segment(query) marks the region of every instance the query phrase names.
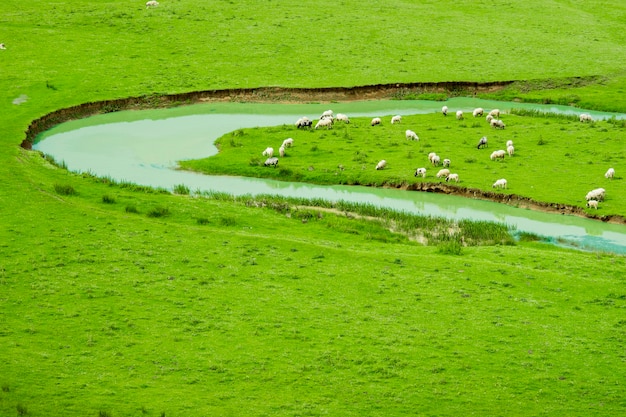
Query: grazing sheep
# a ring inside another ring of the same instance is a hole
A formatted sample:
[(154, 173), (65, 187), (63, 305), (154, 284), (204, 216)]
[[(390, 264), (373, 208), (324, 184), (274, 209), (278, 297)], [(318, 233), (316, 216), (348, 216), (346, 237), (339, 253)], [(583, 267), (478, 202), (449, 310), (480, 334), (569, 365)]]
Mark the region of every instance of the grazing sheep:
[(434, 152), (430, 152), (428, 155), (428, 160), (432, 163), (433, 158), (437, 156), (438, 155)]
[(449, 167), (451, 162), (450, 159), (444, 159), (443, 162), (443, 167)]
[(440, 156), (436, 155), (431, 159), (431, 164), (432, 162), (433, 166), (438, 166), (441, 162)]
[(506, 145), (507, 147), (512, 146), (513, 146), (513, 142), (512, 140), (508, 140), (506, 143)]
[(492, 160), (500, 159), (504, 159), (506, 152), (503, 150), (498, 150), (491, 153), (490, 158)]
[(4, 43), (0, 43), (0, 49), (5, 50), (6, 48), (5, 44)]
[(449, 182), (454, 181), (458, 183), (459, 181), (459, 175), (455, 173), (450, 173), (446, 178), (446, 182)]
[(377, 117), (376, 117), (371, 120), (371, 126), (380, 125), (381, 123), (381, 118)]
[(283, 146), (282, 145), (279, 149), (279, 155), (280, 157), (284, 157), (285, 155), (285, 147)]
[(279, 159), (275, 157), (271, 157), (267, 159), (264, 164), (266, 166), (273, 166), (274, 168), (277, 167)]
[(605, 189), (601, 188), (597, 188), (587, 193), (586, 197), (585, 197), (587, 201), (592, 200), (594, 200), (603, 201), (605, 197)]
[(475, 108), (473, 111), (473, 117), (483, 116), (484, 110), (483, 108)]
[(448, 107), (444, 105), (441, 110), (443, 115), (446, 116), (447, 116), (448, 108)]
[(386, 166), (386, 160), (383, 160), (379, 161), (375, 168), (377, 170), (381, 170), (385, 168)]
[(401, 123), (402, 117), (401, 115), (394, 115), (391, 120), (391, 124)]
[(157, 7), (159, 4), (159, 2), (155, 0), (151, 0), (147, 2), (146, 3), (146, 8), (155, 7)]
[(410, 130), (406, 130), (405, 134), (407, 139), (408, 140), (412, 140), (419, 141), (419, 137), (418, 136), (414, 131)]
[(312, 125), (312, 121), (306, 117), (301, 117), (303, 118), (298, 119), (295, 124), (298, 129), (306, 127), (310, 128)]
[(512, 145), (508, 146), (507, 147), (507, 152), (509, 156), (513, 156), (514, 152), (514, 146)]
[(588, 208), (595, 208), (597, 211), (598, 207), (598, 201), (596, 200), (590, 199), (592, 200), (587, 201), (586, 206)]
[(350, 121), (347, 115), (340, 113), (339, 112), (336, 116), (336, 118), (338, 121), (342, 121), (347, 124), (351, 122)]
[(333, 120), (329, 118), (323, 118), (319, 120), (315, 126), (315, 129), (317, 129), (321, 127), (326, 127), (326, 129), (331, 129), (333, 125)]
[(327, 110), (322, 113), (321, 118), (333, 117), (334, 114), (332, 110)]
[(592, 116), (591, 115), (586, 113), (581, 113), (579, 117), (580, 122), (592, 122), (593, 120)]
[(477, 149), (480, 149), (484, 147), (488, 147), (488, 141), (486, 136), (484, 136), (479, 140), (478, 144)]
[(507, 180), (505, 179), (498, 179), (492, 186), (492, 188), (502, 188), (506, 189), (507, 187)]
[(605, 174), (605, 178), (609, 179), (613, 179), (614, 178), (615, 172), (614, 168), (609, 168)]
[(491, 116), (497, 119), (500, 115), (500, 110), (498, 109), (493, 109), (487, 114)]
[(486, 120), (488, 124), (489, 122), (489, 125), (494, 118), (491, 114), (489, 114), (486, 116)]
[(289, 147), (293, 146), (294, 141), (293, 138), (288, 138), (284, 140), (282, 144), (282, 147)]
[(271, 147), (267, 147), (262, 153), (262, 155), (267, 157), (270, 158), (273, 156), (274, 149)]
[(450, 174), (450, 170), (448, 169), (443, 169), (439, 170), (436, 176), (438, 178), (447, 178)]
[(505, 127), (505, 125), (503, 121), (499, 119), (492, 119), (490, 123), (491, 127), (498, 129), (504, 129)]
[(463, 118), (463, 112), (462, 110), (458, 110), (456, 113), (456, 116), (457, 120), (462, 120)]
[(424, 178), (425, 178), (426, 174), (426, 168), (417, 168), (414, 175), (415, 177), (420, 176)]

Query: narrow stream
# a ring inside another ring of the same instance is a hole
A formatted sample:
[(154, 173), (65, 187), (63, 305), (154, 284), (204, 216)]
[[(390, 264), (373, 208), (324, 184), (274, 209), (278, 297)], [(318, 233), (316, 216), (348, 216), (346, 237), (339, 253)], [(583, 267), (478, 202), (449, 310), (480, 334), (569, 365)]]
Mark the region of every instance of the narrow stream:
[[(323, 186), (240, 177), (210, 176), (175, 170), (177, 161), (211, 156), (218, 153), (213, 141), (225, 134), (240, 128), (292, 124), (298, 117), (306, 115), (313, 119), (329, 108), (353, 117), (427, 113), (439, 111), (444, 103), (425, 101), (361, 101), (348, 103), (314, 104), (207, 103), (168, 109), (116, 112), (64, 123), (53, 128), (39, 136), (33, 148), (64, 162), (69, 170), (155, 187), (170, 189), (182, 184), (194, 191), (216, 191), (239, 195), (277, 194), (285, 196), (359, 202), (413, 213), (451, 218), (496, 221), (515, 226), (518, 231), (533, 233), (551, 238), (558, 244), (575, 246), (584, 249), (626, 253), (626, 226), (605, 223), (573, 216), (543, 213), (485, 201), (440, 194), (349, 186)], [(471, 112), (474, 107), (495, 108), (505, 111), (515, 108), (524, 108), (548, 112), (571, 114), (590, 113), (594, 119), (614, 117), (626, 118), (624, 114), (586, 111), (565, 106), (507, 103), (467, 98), (455, 98), (444, 102), (451, 109)]]

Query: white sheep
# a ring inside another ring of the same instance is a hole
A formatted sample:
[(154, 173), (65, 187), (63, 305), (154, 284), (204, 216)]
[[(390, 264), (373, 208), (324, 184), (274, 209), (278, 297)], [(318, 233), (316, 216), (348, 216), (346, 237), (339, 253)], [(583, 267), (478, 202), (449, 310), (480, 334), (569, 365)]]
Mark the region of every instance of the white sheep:
[(438, 166), (441, 162), (440, 156), (436, 155), (431, 159), (431, 163), (434, 165), (432, 166)]
[(449, 182), (454, 181), (458, 183), (459, 181), (459, 175), (456, 173), (450, 173), (446, 178), (446, 182)]
[(436, 176), (438, 178), (447, 178), (450, 174), (450, 170), (448, 169), (443, 169), (439, 170)]
[(505, 127), (505, 125), (503, 121), (499, 119), (492, 119), (490, 123), (491, 127), (498, 129), (504, 129)]
[(0, 48), (1, 50), (5, 50), (6, 48), (6, 47), (4, 43), (0, 43)]
[(579, 117), (580, 122), (592, 122), (593, 120), (592, 116), (590, 114), (586, 113), (581, 113)]
[(380, 125), (381, 123), (381, 118), (377, 117), (376, 117), (371, 120), (371, 126)]
[(498, 150), (491, 153), (490, 158), (492, 160), (500, 159), (504, 159), (506, 152), (503, 150)]
[(462, 120), (463, 118), (463, 112), (462, 110), (458, 110), (456, 113), (456, 117), (458, 120)]
[(422, 167), (417, 169), (416, 170), (414, 175), (415, 177), (420, 176), (424, 178), (425, 178), (427, 170), (425, 170), (427, 169)]
[(428, 160), (432, 163), (434, 157), (435, 157), (438, 155), (434, 152), (430, 152), (428, 155)]
[(492, 186), (492, 188), (507, 188), (507, 180), (505, 179), (498, 179)]
[(586, 197), (585, 197), (587, 201), (592, 200), (594, 200), (603, 201), (605, 197), (605, 189), (601, 188), (597, 188), (587, 193)]
[(418, 136), (414, 131), (410, 130), (406, 130), (405, 134), (407, 140), (412, 140), (419, 141), (419, 137)]
[(342, 121), (347, 124), (350, 123), (349, 117), (347, 115), (340, 113), (339, 112), (336, 116), (336, 118), (338, 121)]
[(448, 107), (444, 105), (441, 110), (443, 115), (446, 116), (447, 116), (448, 108)]
[(595, 208), (597, 211), (598, 207), (598, 201), (593, 199), (589, 200), (588, 199), (586, 206), (588, 208)]
[(326, 129), (331, 129), (333, 125), (333, 120), (330, 118), (322, 118), (316, 123), (315, 128), (316, 129), (323, 127), (326, 127)]
[(489, 125), (494, 118), (491, 114), (489, 114), (486, 116), (486, 120), (488, 124), (489, 122)]
[(293, 138), (288, 138), (284, 140), (281, 146), (287, 148), (285, 147), (289, 147), (293, 146), (294, 141)]
[(146, 3), (146, 8), (155, 7), (159, 6), (159, 2), (155, 0), (151, 0), (147, 2)]
[(506, 143), (506, 147), (513, 146), (513, 142), (512, 140), (508, 140)]
[(271, 157), (267, 159), (264, 164), (266, 166), (273, 166), (274, 168), (277, 167), (279, 159), (275, 157)]
[(449, 167), (451, 162), (450, 159), (444, 159), (442, 164), (444, 168), (445, 167)]
[(609, 179), (613, 179), (614, 178), (615, 172), (614, 168), (609, 168), (605, 174), (605, 178)]
[(483, 108), (475, 108), (473, 111), (473, 117), (483, 116), (484, 110)]
[(333, 117), (334, 114), (332, 110), (327, 110), (322, 113), (321, 118), (332, 117)]
[(271, 147), (267, 147), (262, 153), (262, 155), (267, 157), (270, 158), (273, 156), (274, 149)]
[(391, 124), (401, 123), (402, 117), (401, 115), (396, 115), (391, 118)]
[(483, 147), (488, 147), (488, 141), (486, 136), (483, 136), (479, 141), (477, 147), (479, 149), (481, 149)]
[(282, 145), (279, 149), (279, 155), (280, 157), (284, 157), (285, 155), (285, 147), (283, 146)]
[(386, 164), (386, 160), (382, 160), (380, 161), (379, 161), (375, 168), (377, 170), (381, 170), (385, 168), (387, 163)]
[(491, 118), (495, 118), (497, 119), (500, 115), (500, 110), (498, 109), (493, 109), (487, 114), (493, 117)]
[(507, 147), (507, 152), (510, 157), (512, 157), (514, 153), (514, 146), (512, 145), (508, 146)]

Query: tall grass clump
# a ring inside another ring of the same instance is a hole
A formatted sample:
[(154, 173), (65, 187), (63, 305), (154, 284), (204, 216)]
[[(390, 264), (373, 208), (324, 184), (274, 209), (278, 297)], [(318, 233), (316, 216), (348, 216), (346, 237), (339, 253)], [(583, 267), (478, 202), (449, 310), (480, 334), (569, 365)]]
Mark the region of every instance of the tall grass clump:
[(115, 204), (116, 202), (115, 198), (112, 196), (108, 194), (106, 194), (102, 196), (102, 202), (106, 204)]
[(155, 218), (159, 218), (167, 216), (170, 214), (170, 210), (166, 207), (155, 207), (150, 209), (146, 214), (148, 217)]
[(190, 190), (186, 185), (182, 184), (178, 184), (173, 187), (173, 193), (179, 195), (188, 195), (190, 194)]
[(54, 188), (57, 194), (67, 196), (77, 195), (77, 193), (73, 186), (66, 184), (56, 184), (55, 183)]

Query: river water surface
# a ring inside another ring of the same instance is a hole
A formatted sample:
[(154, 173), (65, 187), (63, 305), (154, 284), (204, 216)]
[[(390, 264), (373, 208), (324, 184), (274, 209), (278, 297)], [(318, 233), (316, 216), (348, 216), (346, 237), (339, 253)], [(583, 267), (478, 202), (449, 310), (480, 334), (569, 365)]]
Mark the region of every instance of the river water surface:
[[(291, 124), (304, 114), (315, 120), (322, 111), (332, 108), (336, 112), (345, 113), (352, 117), (428, 113), (440, 111), (443, 102), (407, 101), (364, 101), (323, 104), (206, 103), (167, 109), (116, 112), (63, 123), (38, 136), (33, 148), (64, 162), (69, 170), (155, 187), (170, 189), (182, 184), (195, 191), (214, 191), (240, 195), (274, 194), (292, 197), (319, 198), (335, 201), (342, 200), (375, 205), (413, 213), (451, 218), (496, 221), (515, 226), (517, 231), (533, 233), (553, 239), (557, 244), (570, 245), (584, 249), (626, 253), (626, 226), (605, 223), (580, 217), (546, 213), (517, 208), (498, 203), (440, 194), (354, 186), (322, 186), (243, 177), (211, 176), (176, 170), (177, 161), (207, 157), (217, 153), (214, 141), (221, 136), (236, 129)], [(512, 108), (522, 108), (566, 114), (581, 114), (583, 110), (562, 106), (498, 102), (466, 98), (453, 98), (444, 103), (451, 109), (470, 112), (476, 107), (506, 111)], [(595, 119), (614, 117), (626, 118), (623, 114), (587, 111)]]

